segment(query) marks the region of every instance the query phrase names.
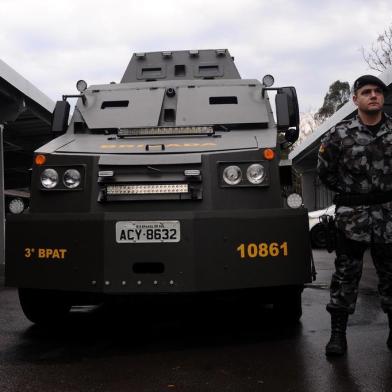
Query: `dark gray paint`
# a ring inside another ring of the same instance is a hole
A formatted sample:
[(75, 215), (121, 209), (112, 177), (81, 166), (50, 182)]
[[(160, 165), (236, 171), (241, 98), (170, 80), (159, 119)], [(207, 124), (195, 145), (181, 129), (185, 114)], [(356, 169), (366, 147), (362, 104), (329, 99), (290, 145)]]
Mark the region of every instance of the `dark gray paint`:
[(134, 155), (126, 154), (121, 155), (109, 154), (104, 154), (100, 156), (99, 160), (99, 164), (103, 166), (114, 165), (121, 166), (144, 165), (166, 165), (171, 164), (175, 165), (200, 164), (202, 160), (200, 153), (189, 153), (185, 154), (173, 154), (169, 155), (155, 154)]
[[(7, 267), (7, 284), (22, 287), (49, 288), (97, 293), (174, 293), (294, 285), (300, 286), (311, 279), (307, 213), (304, 209), (293, 210), (286, 208), (279, 172), (280, 153), (277, 132), (267, 94), (262, 98), (260, 81), (235, 79), (240, 76), (232, 72), (235, 66), (226, 52), (212, 52), (217, 58), (217, 80), (202, 80), (200, 68), (187, 80), (174, 81), (170, 76), (169, 65), (156, 72), (161, 81), (114, 84), (103, 86), (90, 86), (85, 93), (86, 100), (78, 99), (76, 112), (66, 134), (39, 149), (47, 158), (45, 166), (33, 168), (31, 214), (9, 219), (7, 255), (14, 262)], [(115, 240), (115, 225), (117, 221), (132, 221), (137, 220), (180, 220), (182, 240), (177, 244), (117, 244)], [(107, 184), (177, 183), (185, 180), (197, 197), (184, 199), (133, 195), (121, 195), (121, 200), (104, 196)], [(173, 126), (216, 125), (214, 136), (116, 137), (115, 128), (167, 126), (168, 121)], [(222, 169), (235, 163), (244, 168), (256, 162), (265, 164), (268, 181), (262, 186), (250, 186), (246, 179), (239, 187), (222, 187)], [(76, 190), (59, 189), (43, 190), (39, 184), (42, 171), (47, 167), (58, 167), (60, 172), (75, 165), (84, 168), (83, 184)], [(64, 262), (54, 263), (33, 258), (27, 263), (22, 250), (29, 247), (68, 248), (69, 256)], [(279, 245), (288, 243), (289, 253), (266, 257), (257, 255), (241, 258), (238, 250), (239, 244), (255, 246), (274, 243)], [(133, 263), (163, 262), (166, 271), (159, 276), (159, 285), (152, 284), (154, 276), (140, 277), (132, 269)], [(192, 64), (205, 66), (208, 72), (214, 72), (210, 51), (200, 51), (198, 60), (192, 59)], [(183, 176), (186, 169), (199, 170), (201, 175), (196, 184)], [(277, 156), (273, 161), (264, 162), (264, 148), (274, 148)], [(100, 170), (114, 171), (114, 179), (97, 178)], [(175, 118), (168, 119), (164, 112), (169, 109), (175, 111)], [(227, 104), (210, 104), (210, 97)], [(146, 279), (145, 285), (137, 285), (137, 279)], [(115, 108), (103, 108), (110, 100)], [(136, 80), (142, 71), (135, 68)], [(157, 60), (155, 54), (144, 58)], [(181, 162), (185, 154), (190, 156)]]
[[(307, 226), (307, 215), (305, 210), (286, 210), (277, 209), (234, 209), (229, 218), (226, 211), (170, 211), (166, 209), (159, 211), (134, 211), (110, 212), (106, 211), (104, 215), (91, 213), (60, 213), (25, 215), (16, 218), (11, 216), (6, 229), (10, 237), (19, 236), (19, 244), (7, 250), (7, 257), (14, 261), (6, 266), (6, 285), (13, 286), (55, 289), (82, 292), (98, 292), (123, 294), (130, 293), (172, 293), (213, 291), (288, 285), (300, 285), (310, 280), (310, 265), (301, 259), (309, 250)], [(115, 222), (132, 220), (179, 220), (181, 224), (181, 241), (177, 243), (117, 244), (115, 237)], [(289, 257), (269, 257), (265, 259), (241, 260), (236, 250), (240, 242), (251, 243), (258, 242), (261, 238), (267, 243), (288, 241)], [(62, 262), (41, 261), (35, 256), (28, 262), (19, 256), (24, 248), (37, 247), (39, 243), (43, 247), (56, 247), (68, 249), (69, 258)], [(161, 262), (165, 267), (164, 273), (143, 275), (132, 273), (132, 265), (136, 262), (142, 263)], [(277, 273), (278, 266), (284, 273)], [(158, 285), (153, 284), (154, 279), (158, 281)], [(111, 285), (104, 285), (107, 280)], [(144, 284), (138, 285), (140, 279)]]
[[(222, 137), (207, 137), (203, 136), (197, 137), (172, 137), (146, 138), (142, 137), (134, 138), (123, 138), (119, 139), (113, 138), (109, 138), (105, 135), (79, 135), (67, 144), (56, 149), (56, 152), (61, 153), (115, 154), (147, 154), (149, 155), (177, 153), (187, 153), (217, 151), (258, 148), (257, 140), (254, 136), (255, 132), (245, 131), (228, 133), (218, 132)], [(145, 147), (149, 145), (163, 145), (165, 150), (149, 150)]]
[[(137, 54), (133, 55), (120, 83), (136, 82), (142, 80), (160, 79), (171, 80), (187, 80), (209, 78), (240, 79), (238, 71), (227, 49), (220, 50), (177, 51), (163, 52), (156, 52), (144, 53), (144, 56)], [(161, 72), (150, 73), (144, 75), (142, 71), (150, 68), (156, 69), (161, 68)], [(176, 66), (184, 66), (185, 72), (182, 74), (176, 74)], [(202, 72), (208, 68), (212, 69), (215, 65), (218, 71)]]
[[(79, 101), (78, 106), (79, 110), (90, 129), (101, 128), (117, 128), (157, 126), (161, 110), (164, 91), (164, 88), (154, 89), (137, 89), (129, 88), (129, 90), (117, 91), (102, 91), (95, 93), (90, 91), (86, 92), (86, 103), (85, 105)], [(129, 107), (109, 108), (102, 109), (102, 103), (106, 101), (124, 101), (129, 101)]]
[[(221, 87), (202, 86), (193, 88), (181, 87), (178, 90), (177, 120), (176, 124), (180, 126), (189, 125), (218, 124), (262, 124), (267, 125), (269, 121), (266, 106), (261, 104), (261, 86), (256, 87), (245, 85), (243, 86), (219, 86)], [(238, 104), (218, 105), (213, 105), (209, 104), (209, 97), (226, 97), (229, 96), (234, 96), (238, 98)]]
[[(176, 117), (171, 126), (185, 126), (225, 124), (262, 124), (265, 128), (271, 119), (267, 104), (263, 105), (261, 97), (261, 86), (259, 82), (245, 80), (241, 83), (231, 80), (222, 80), (220, 81), (211, 81), (208, 85), (199, 81), (192, 82), (185, 85), (179, 82), (167, 81), (164, 85), (146, 84), (137, 86), (129, 83), (124, 85), (92, 86), (85, 92), (85, 104), (80, 99), (77, 104), (77, 108), (90, 129), (150, 127), (150, 126), (165, 125), (163, 119), (163, 109), (173, 109)], [(210, 97), (227, 97), (233, 96), (238, 99), (238, 104), (218, 105), (212, 105), (208, 102)], [(104, 101), (129, 101), (128, 107), (109, 108), (101, 109)], [(170, 88), (177, 92), (173, 98), (164, 97), (164, 92)]]

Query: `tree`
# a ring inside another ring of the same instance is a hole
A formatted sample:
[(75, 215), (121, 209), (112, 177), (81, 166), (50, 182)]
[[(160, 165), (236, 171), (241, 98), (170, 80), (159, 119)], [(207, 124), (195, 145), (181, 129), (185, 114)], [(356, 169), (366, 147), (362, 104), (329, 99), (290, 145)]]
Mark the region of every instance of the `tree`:
[(325, 96), (323, 105), (318, 111), (315, 115), (316, 122), (320, 124), (328, 118), (343, 106), (349, 100), (350, 96), (350, 87), (348, 82), (341, 82), (338, 80), (330, 85), (328, 93)]
[(371, 44), (371, 49), (367, 51), (362, 47), (362, 54), (365, 61), (371, 69), (381, 72), (387, 68), (392, 65), (392, 25), (387, 28), (378, 37), (376, 41)]

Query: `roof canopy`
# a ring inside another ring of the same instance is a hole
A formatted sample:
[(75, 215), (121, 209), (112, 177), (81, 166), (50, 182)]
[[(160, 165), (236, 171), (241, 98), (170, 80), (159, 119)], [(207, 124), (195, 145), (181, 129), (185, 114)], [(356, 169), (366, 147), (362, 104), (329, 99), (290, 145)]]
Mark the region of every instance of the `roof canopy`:
[(51, 123), (52, 113), (54, 109), (55, 103), (48, 97), (4, 62), (0, 60), (0, 124), (4, 124), (4, 152), (5, 168), (4, 166), (6, 187), (17, 187), (25, 185), (28, 181), (27, 169), (31, 166), (31, 157), (34, 150), (52, 137), (51, 128)]

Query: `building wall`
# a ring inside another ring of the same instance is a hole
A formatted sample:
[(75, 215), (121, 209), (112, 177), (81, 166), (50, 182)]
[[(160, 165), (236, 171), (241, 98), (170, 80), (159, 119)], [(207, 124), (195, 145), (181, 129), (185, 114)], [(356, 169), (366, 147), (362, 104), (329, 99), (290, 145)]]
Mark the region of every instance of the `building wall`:
[(319, 177), (315, 176), (315, 182), (314, 180), (315, 188), (315, 210), (317, 210), (325, 208), (333, 204), (333, 200), (335, 193), (325, 187), (318, 178)]
[(300, 173), (301, 189), (303, 198), (304, 206), (310, 211), (318, 210), (323, 209), (333, 204), (334, 192), (329, 190), (322, 184), (318, 178), (316, 170), (310, 170), (306, 172), (301, 174)]
[(303, 200), (304, 206), (310, 211), (315, 210), (315, 188), (314, 184), (315, 178), (315, 172), (313, 171), (308, 171), (306, 172), (301, 174), (301, 184)]

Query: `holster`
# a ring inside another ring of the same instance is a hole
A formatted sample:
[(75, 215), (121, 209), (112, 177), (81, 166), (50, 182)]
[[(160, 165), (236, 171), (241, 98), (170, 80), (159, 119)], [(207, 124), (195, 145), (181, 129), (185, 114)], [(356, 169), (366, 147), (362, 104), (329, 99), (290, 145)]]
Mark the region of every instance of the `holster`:
[(332, 253), (335, 249), (336, 251), (337, 235), (337, 229), (335, 224), (335, 220), (333, 216), (325, 215), (324, 215), (320, 217), (321, 224), (322, 224), (324, 229), (326, 241), (326, 248), (329, 253)]

